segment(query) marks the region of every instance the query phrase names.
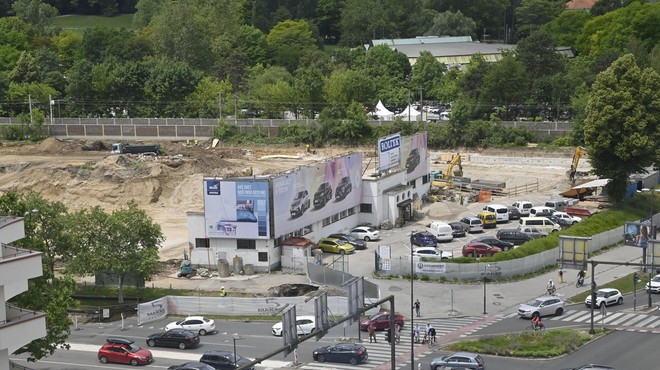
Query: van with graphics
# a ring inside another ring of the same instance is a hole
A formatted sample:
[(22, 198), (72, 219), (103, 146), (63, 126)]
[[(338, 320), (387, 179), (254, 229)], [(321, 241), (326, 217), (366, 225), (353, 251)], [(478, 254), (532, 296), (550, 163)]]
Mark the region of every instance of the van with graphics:
[(438, 241), (449, 241), (453, 240), (453, 230), (451, 226), (447, 223), (440, 221), (434, 221), (426, 226), (426, 231), (434, 235)]
[(491, 212), (496, 215), (496, 219), (497, 223), (507, 223), (509, 220), (509, 212), (508, 207), (505, 206), (500, 204), (489, 204), (482, 209), (485, 211)]

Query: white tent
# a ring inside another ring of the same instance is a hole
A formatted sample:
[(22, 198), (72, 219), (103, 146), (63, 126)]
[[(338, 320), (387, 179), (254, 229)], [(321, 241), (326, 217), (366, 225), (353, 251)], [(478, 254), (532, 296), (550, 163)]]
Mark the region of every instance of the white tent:
[(378, 117), (378, 119), (386, 121), (390, 121), (394, 119), (394, 113), (390, 111), (383, 105), (381, 100), (379, 100), (376, 106), (376, 112), (375, 112)]
[(410, 105), (408, 105), (405, 110), (397, 115), (397, 117), (401, 117), (405, 121), (418, 121), (422, 119), (422, 116), (420, 112)]

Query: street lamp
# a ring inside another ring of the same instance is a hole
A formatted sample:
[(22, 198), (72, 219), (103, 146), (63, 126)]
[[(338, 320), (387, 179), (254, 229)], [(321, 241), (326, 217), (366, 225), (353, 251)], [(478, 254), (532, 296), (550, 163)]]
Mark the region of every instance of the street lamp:
[(235, 333), (232, 337), (233, 343), (233, 356), (234, 368), (236, 368), (237, 362), (236, 345), (236, 341), (238, 340), (242, 340), (243, 338), (237, 335), (239, 334)]
[(491, 266), (492, 265), (488, 264), (484, 267), (483, 282), (483, 314), (487, 314), (486, 305), (486, 286), (487, 276), (486, 278), (487, 271)]
[[(655, 239), (654, 230), (653, 228), (654, 226), (653, 218), (654, 214), (654, 196), (658, 189), (655, 189), (655, 184), (653, 189), (644, 188), (640, 191), (645, 192), (651, 192), (651, 206), (650, 225), (648, 231), (647, 242), (651, 239)], [(654, 268), (655, 251), (652, 251), (651, 257), (651, 271), (648, 272), (648, 287), (649, 285), (648, 294), (648, 309), (652, 308), (652, 299), (650, 286)], [(647, 258), (648, 254), (647, 252), (648, 244), (644, 248), (644, 260), (645, 268), (648, 263)]]
[(415, 370), (414, 363), (414, 338), (415, 334), (414, 329), (414, 319), (415, 315), (414, 308), (414, 267), (413, 246), (412, 242), (415, 231), (411, 231), (410, 238), (410, 290), (411, 324), (411, 352), (410, 354), (411, 370)]

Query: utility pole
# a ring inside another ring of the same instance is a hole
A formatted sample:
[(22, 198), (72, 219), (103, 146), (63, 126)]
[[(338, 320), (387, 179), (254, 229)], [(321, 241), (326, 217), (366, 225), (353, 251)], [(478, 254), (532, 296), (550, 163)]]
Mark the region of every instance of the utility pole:
[(218, 107), (219, 111), (219, 119), (222, 119), (222, 92), (219, 92), (219, 103)]

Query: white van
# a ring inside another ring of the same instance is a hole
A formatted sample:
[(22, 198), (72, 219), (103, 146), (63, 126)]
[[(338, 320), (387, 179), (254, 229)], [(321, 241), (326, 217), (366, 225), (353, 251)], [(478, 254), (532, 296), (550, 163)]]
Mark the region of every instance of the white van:
[(518, 208), (519, 212), (520, 213), (522, 217), (526, 217), (530, 215), (530, 210), (533, 206), (532, 202), (528, 201), (518, 201), (512, 204), (512, 206)]
[(521, 227), (533, 227), (546, 232), (548, 233), (560, 231), (560, 226), (552, 221), (545, 217), (528, 217), (526, 218), (521, 218), (519, 222)]
[(555, 209), (545, 206), (540, 206), (536, 207), (532, 207), (529, 211), (529, 216), (532, 217), (547, 217), (552, 215), (555, 211)]
[(508, 209), (506, 206), (499, 204), (489, 204), (483, 208), (484, 211), (488, 211), (494, 213), (495, 213), (496, 217), (497, 223), (507, 223), (509, 220), (509, 214)]
[(426, 231), (434, 235), (438, 241), (451, 241), (453, 238), (453, 230), (451, 226), (447, 223), (440, 221), (434, 221), (426, 226)]

